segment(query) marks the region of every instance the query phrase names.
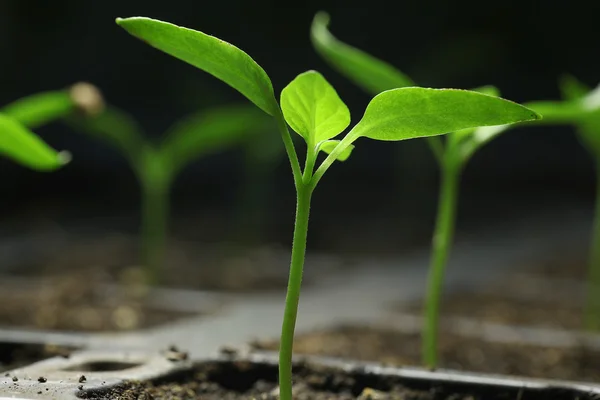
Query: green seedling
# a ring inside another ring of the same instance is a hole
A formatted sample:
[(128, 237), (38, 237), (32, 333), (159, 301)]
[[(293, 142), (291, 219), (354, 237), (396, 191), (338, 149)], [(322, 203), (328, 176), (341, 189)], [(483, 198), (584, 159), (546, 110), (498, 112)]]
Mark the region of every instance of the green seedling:
[[(318, 72), (310, 71), (300, 74), (282, 90), (279, 103), (275, 98), (271, 81), (265, 71), (247, 54), (233, 45), (198, 31), (151, 19), (138, 17), (117, 20), (118, 24), (131, 34), (158, 49), (217, 77), (244, 95), (258, 107), (274, 118), (280, 131), (291, 166), (297, 199), (288, 286), (285, 303), (279, 354), (279, 367), (280, 399), (292, 400), (292, 362), (293, 340), (301, 287), (306, 246), (311, 198), (317, 185), (334, 162), (346, 160), (350, 155), (357, 140), (363, 138), (385, 141), (395, 141), (440, 135), (448, 132), (480, 126), (498, 125), (540, 118), (536, 113), (513, 102), (471, 91), (411, 87), (390, 90), (380, 93), (370, 101), (361, 120), (340, 140), (334, 139), (350, 125), (350, 112), (331, 85)], [(300, 164), (297, 152), (288, 129), (288, 125), (303, 138), (307, 146), (304, 169)], [(319, 165), (318, 154), (324, 151), (327, 155)]]
[(215, 153), (231, 146), (248, 140), (248, 136), (263, 132), (267, 127), (268, 118), (254, 107), (244, 106), (226, 106), (195, 113), (177, 122), (167, 130), (162, 141), (156, 143), (148, 139), (137, 121), (127, 113), (113, 106), (108, 106), (105, 111), (94, 118), (72, 121), (80, 131), (114, 146), (128, 161), (141, 186), (142, 193), (141, 254), (142, 264), (146, 270), (146, 279), (151, 286), (159, 283), (165, 259), (166, 236), (168, 221), (170, 192), (174, 181), (180, 172), (192, 162), (204, 156)]
[[(444, 279), (445, 269), (449, 255), (455, 226), (460, 176), (467, 162), (478, 149), (513, 125), (489, 126), (459, 130), (447, 130), (448, 134), (445, 141), (440, 137), (428, 137), (428, 143), (439, 165), (441, 177), (437, 214), (433, 237), (431, 263), (429, 271), (424, 312), (425, 316), (422, 337), (422, 356), (424, 364), (432, 368), (436, 366), (438, 361), (437, 341), (440, 301)], [(370, 94), (375, 95), (382, 91), (415, 85), (412, 79), (391, 65), (361, 50), (344, 43), (334, 37), (328, 29), (329, 15), (321, 11), (315, 16), (311, 29), (311, 40), (315, 49), (326, 61), (330, 66)], [(491, 85), (474, 90), (492, 96), (499, 96), (499, 91)], [(530, 118), (535, 121), (541, 118)]]
[(92, 85), (79, 83), (66, 90), (48, 91), (26, 96), (0, 108), (0, 153), (18, 163), (35, 170), (44, 171), (54, 170), (66, 164), (70, 159), (70, 154), (66, 152), (56, 152), (31, 131), (44, 125), (64, 118), (78, 111), (88, 115), (93, 115), (101, 109), (102, 103), (89, 98), (87, 91)]
[(574, 120), (573, 124), (576, 128), (581, 143), (589, 152), (595, 161), (597, 182), (596, 183), (596, 194), (589, 259), (588, 276), (588, 285), (584, 315), (584, 325), (586, 329), (596, 332), (600, 330), (600, 85), (593, 89), (587, 86), (572, 76), (565, 76), (561, 79), (560, 86), (563, 97), (574, 113), (582, 109), (589, 112), (581, 112)]

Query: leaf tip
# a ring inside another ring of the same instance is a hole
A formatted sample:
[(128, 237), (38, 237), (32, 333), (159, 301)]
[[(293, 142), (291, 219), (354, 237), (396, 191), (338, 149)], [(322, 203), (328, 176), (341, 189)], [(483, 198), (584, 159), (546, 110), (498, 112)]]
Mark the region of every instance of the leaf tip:
[(71, 162), (72, 158), (72, 156), (70, 152), (66, 151), (61, 151), (57, 153), (57, 159), (60, 165), (65, 165)]
[(315, 14), (315, 15), (313, 20), (315, 25), (319, 25), (328, 26), (330, 22), (330, 14), (325, 11), (321, 10)]

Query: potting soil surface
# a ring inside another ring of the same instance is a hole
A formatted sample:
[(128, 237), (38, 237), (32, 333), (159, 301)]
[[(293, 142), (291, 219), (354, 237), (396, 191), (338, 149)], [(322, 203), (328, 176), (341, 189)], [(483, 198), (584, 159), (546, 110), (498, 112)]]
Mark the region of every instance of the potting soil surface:
[[(256, 246), (251, 248), (225, 244), (206, 244), (200, 245), (194, 241), (171, 240), (168, 244), (165, 263), (159, 278), (160, 285), (166, 287), (200, 290), (211, 290), (241, 292), (276, 290), (284, 291), (287, 286), (290, 250), (280, 246)], [(84, 270), (92, 270), (96, 273), (104, 275), (114, 282), (119, 282), (134, 275), (139, 280), (143, 280), (143, 270), (139, 264), (138, 240), (135, 236), (112, 234), (69, 239), (68, 246), (58, 246), (37, 250), (41, 256), (29, 262), (29, 265), (19, 265), (17, 259), (9, 271), (13, 275), (39, 277), (52, 276)], [(319, 277), (338, 269), (343, 265), (338, 257), (327, 257), (308, 271), (304, 284), (309, 285)]]
[[(459, 317), (494, 323), (511, 325), (570, 329), (574, 330), (581, 329), (582, 325), (583, 305), (566, 299), (553, 301), (546, 301), (533, 298), (523, 299), (504, 297), (498, 294), (494, 294), (471, 292), (464, 292), (446, 296), (441, 305), (441, 317)], [(399, 311), (421, 316), (423, 309), (423, 302), (416, 302), (410, 304), (396, 306)]]
[(81, 271), (77, 273), (65, 274), (52, 277), (43, 284), (26, 290), (18, 288), (0, 287), (0, 327), (23, 328), (30, 328), (48, 330), (62, 330), (86, 332), (124, 331), (144, 328), (164, 324), (192, 314), (163, 310), (148, 306), (144, 299), (144, 286), (126, 286), (117, 296), (98, 292), (98, 285), (105, 282), (92, 272)]
[[(446, 333), (441, 330), (439, 340), (439, 350), (442, 368), (475, 372), (502, 374), (531, 377), (594, 382), (600, 381), (600, 354), (584, 347), (568, 348), (541, 347), (516, 344), (493, 343)], [(419, 334), (408, 334), (389, 329), (355, 326), (342, 326), (332, 329), (297, 335), (294, 345), (294, 353), (299, 354), (329, 356), (368, 361), (374, 361), (396, 366), (422, 366), (420, 356), (421, 342)], [(254, 343), (255, 348), (263, 350), (278, 350), (278, 341)]]
[[(187, 400), (278, 400), (277, 371), (276, 366), (235, 362), (226, 364), (202, 364), (196, 367), (195, 371), (172, 379), (164, 379), (160, 382), (131, 382), (109, 390), (80, 394), (82, 398), (99, 400), (103, 399), (120, 400), (164, 400), (168, 399)], [(412, 384), (402, 383), (398, 378), (342, 372), (338, 370), (320, 366), (303, 365), (296, 368), (294, 372), (294, 400), (490, 400), (517, 400), (523, 393), (514, 389), (466, 388), (446, 387), (442, 384), (428, 383)], [(577, 397), (571, 394), (554, 392), (543, 394), (524, 394), (524, 400), (587, 400), (593, 398)]]

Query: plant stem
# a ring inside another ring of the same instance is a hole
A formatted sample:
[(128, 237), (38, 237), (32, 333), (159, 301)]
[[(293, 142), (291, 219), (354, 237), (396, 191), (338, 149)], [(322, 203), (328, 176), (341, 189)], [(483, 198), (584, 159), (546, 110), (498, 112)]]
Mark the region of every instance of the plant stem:
[(142, 182), (142, 234), (141, 232), (142, 241), (141, 248), (143, 265), (146, 270), (146, 276), (149, 285), (154, 286), (159, 283), (165, 256), (167, 222), (169, 211), (169, 204), (170, 186), (167, 181), (156, 179), (144, 179)]
[(428, 277), (425, 310), (425, 324), (423, 328), (422, 351), (423, 362), (428, 368), (436, 368), (438, 358), (437, 345), (439, 310), (442, 289), (444, 280), (445, 268), (454, 232), (460, 170), (458, 163), (447, 157), (442, 166), (441, 183), (435, 229), (432, 246), (432, 257)]
[(276, 120), (284, 145), (285, 149), (291, 165), (294, 181), (297, 191), (302, 179), (302, 173), (299, 162), (297, 154), (284, 117), (282, 113), (280, 113), (275, 116)]
[(312, 190), (310, 186), (301, 183), (297, 189), (297, 202), (295, 224), (293, 237), (291, 261), (281, 336), (279, 354), (279, 374), (280, 396), (280, 400), (292, 400), (292, 359), (294, 334), (298, 309), (304, 263), (308, 228), (310, 205)]
[(590, 251), (588, 287), (584, 322), (585, 328), (591, 331), (596, 331), (600, 330), (600, 159), (597, 163), (596, 172), (597, 176), (595, 206), (592, 236), (591, 246)]

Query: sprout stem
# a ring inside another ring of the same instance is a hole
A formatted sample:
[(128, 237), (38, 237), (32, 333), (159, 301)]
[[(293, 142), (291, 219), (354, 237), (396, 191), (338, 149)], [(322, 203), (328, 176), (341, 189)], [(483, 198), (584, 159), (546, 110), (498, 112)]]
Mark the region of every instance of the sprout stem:
[(425, 308), (425, 324), (423, 328), (422, 351), (423, 363), (430, 368), (436, 368), (438, 360), (437, 341), (438, 333), (439, 311), (441, 295), (444, 279), (445, 269), (454, 232), (460, 173), (459, 163), (447, 156), (442, 165), (441, 183), (435, 229), (432, 246), (432, 255), (428, 278)]
[(291, 261), (281, 336), (279, 354), (279, 372), (280, 400), (292, 400), (292, 359), (294, 334), (298, 309), (305, 256), (312, 188), (308, 185), (301, 183), (297, 188), (297, 203), (295, 225), (293, 237)]
[(154, 286), (158, 284), (160, 280), (162, 268), (165, 260), (166, 234), (169, 209), (169, 183), (161, 180), (153, 179), (144, 179), (142, 182), (142, 216), (141, 227), (142, 231), (141, 256), (144, 267), (146, 271), (146, 277), (149, 285)]
[(584, 323), (587, 330), (592, 331), (596, 331), (600, 330), (600, 161), (598, 161), (596, 171), (597, 177), (595, 206), (592, 236), (589, 265), (589, 274), (585, 314)]

